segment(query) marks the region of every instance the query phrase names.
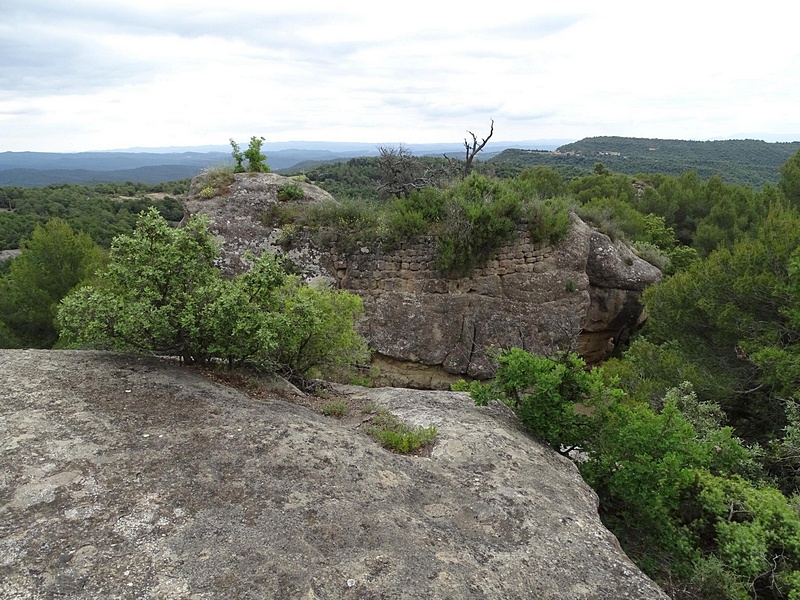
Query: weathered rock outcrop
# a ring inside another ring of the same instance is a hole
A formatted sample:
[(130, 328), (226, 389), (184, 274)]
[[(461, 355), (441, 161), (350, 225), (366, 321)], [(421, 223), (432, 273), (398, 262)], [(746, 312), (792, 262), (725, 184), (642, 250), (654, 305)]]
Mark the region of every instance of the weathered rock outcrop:
[[(209, 217), (211, 228), (222, 244), (221, 267), (229, 273), (240, 273), (250, 267), (242, 258), (248, 251), (257, 255), (265, 251), (282, 252), (276, 244), (281, 231), (263, 224), (264, 217), (277, 203), (287, 207), (297, 203), (310, 204), (334, 200), (330, 194), (316, 186), (292, 180), (273, 173), (249, 173), (236, 175), (234, 183), (221, 195), (205, 200), (200, 194), (208, 175), (200, 175), (192, 181), (189, 197), (185, 204), (186, 217), (197, 214)], [(327, 272), (323, 263), (327, 253), (309, 247), (292, 253), (296, 263), (304, 266), (307, 276), (325, 276)], [(306, 195), (302, 201), (278, 202), (277, 195), (281, 188), (289, 182), (297, 184)]]
[[(574, 216), (571, 234), (556, 247), (531, 244), (523, 227), (516, 240), (501, 247), (487, 264), (466, 278), (445, 277), (434, 268), (435, 239), (424, 237), (387, 252), (366, 245), (345, 255), (334, 247), (316, 248), (308, 235), (289, 252), (292, 261), (306, 270), (308, 278), (322, 278), (363, 296), (366, 316), (360, 326), (372, 349), (382, 384), (441, 389), (460, 377), (487, 378), (493, 374), (492, 362), (487, 353), (490, 347), (519, 347), (540, 354), (573, 347), (591, 363), (607, 358), (616, 343), (636, 327), (642, 317), (641, 290), (661, 277), (658, 269), (636, 256), (623, 243), (615, 243)], [(212, 229), (222, 240), (224, 265), (232, 271), (243, 268), (239, 258), (245, 250), (283, 252), (276, 245), (281, 231), (263, 225), (262, 216), (277, 202), (276, 193), (287, 180), (272, 174), (268, 176), (239, 176), (229, 194), (209, 200), (194, 197), (187, 202), (187, 212), (208, 215)], [(305, 184), (304, 190), (318, 189)]]
[(0, 597), (20, 599), (157, 598), (161, 600), (264, 598), (287, 599), (504, 599), (656, 599), (667, 597), (629, 561), (597, 517), (595, 497), (570, 462), (527, 437), (504, 407), (476, 408), (464, 393), (348, 388), (350, 394), (363, 394), (413, 423), (438, 426), (439, 436), (428, 457), (405, 457), (388, 453), (353, 426), (347, 426), (277, 398), (253, 399), (167, 361), (94, 352), (1, 350), (0, 361)]

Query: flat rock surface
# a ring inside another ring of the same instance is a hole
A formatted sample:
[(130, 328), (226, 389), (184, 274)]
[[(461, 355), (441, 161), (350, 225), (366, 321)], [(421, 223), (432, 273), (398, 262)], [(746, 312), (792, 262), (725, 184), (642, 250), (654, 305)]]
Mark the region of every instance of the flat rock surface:
[(465, 394), (391, 389), (340, 388), (347, 398), (384, 406), (413, 425), (436, 425), (440, 434), (428, 456), (399, 456), (384, 450), (349, 420), (341, 422), (275, 397), (253, 398), (175, 364), (153, 358), (74, 351), (0, 351), (0, 599), (79, 598), (235, 599), (240, 598), (362, 599), (667, 598), (627, 558), (597, 517), (595, 495), (582, 481), (573, 465), (522, 432), (504, 407), (476, 408)]

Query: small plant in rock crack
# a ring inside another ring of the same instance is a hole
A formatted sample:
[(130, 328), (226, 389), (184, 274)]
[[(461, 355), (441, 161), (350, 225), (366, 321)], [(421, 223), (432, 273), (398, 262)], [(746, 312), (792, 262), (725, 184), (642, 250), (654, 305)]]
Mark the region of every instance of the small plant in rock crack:
[(333, 417), (340, 418), (346, 415), (347, 411), (347, 405), (345, 401), (341, 399), (337, 399), (326, 402), (320, 406), (320, 411), (323, 415)]
[(388, 450), (402, 454), (414, 453), (432, 444), (439, 432), (435, 426), (413, 428), (408, 425), (385, 409), (378, 409), (371, 420), (371, 425), (366, 429), (367, 433), (380, 442), (382, 446)]

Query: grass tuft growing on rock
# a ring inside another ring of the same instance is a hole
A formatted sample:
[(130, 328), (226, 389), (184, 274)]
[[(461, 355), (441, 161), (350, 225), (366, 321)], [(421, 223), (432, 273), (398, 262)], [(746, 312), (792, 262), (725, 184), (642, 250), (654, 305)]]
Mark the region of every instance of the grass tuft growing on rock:
[(320, 411), (323, 415), (332, 417), (341, 418), (347, 414), (347, 403), (341, 399), (334, 399), (326, 402), (320, 406)]
[(408, 425), (385, 409), (377, 409), (371, 420), (371, 424), (365, 431), (380, 442), (382, 446), (388, 450), (402, 454), (408, 454), (415, 453), (432, 444), (439, 432), (435, 426), (413, 428)]
[(233, 166), (231, 165), (223, 165), (225, 166), (213, 167), (208, 169), (196, 179), (194, 184), (199, 191), (198, 193), (201, 198), (208, 199), (221, 195), (227, 194), (235, 180)]

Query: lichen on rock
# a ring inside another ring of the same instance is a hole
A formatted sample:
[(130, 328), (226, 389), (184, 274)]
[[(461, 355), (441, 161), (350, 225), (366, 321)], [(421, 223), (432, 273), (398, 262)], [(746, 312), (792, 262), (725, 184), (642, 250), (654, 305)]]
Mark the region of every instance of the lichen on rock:
[(597, 515), (597, 499), (569, 461), (528, 437), (505, 406), (478, 408), (464, 393), (342, 387), (338, 392), (384, 407), (413, 425), (436, 425), (439, 437), (428, 457), (400, 456), (386, 451), (358, 429), (273, 396), (252, 398), (163, 359), (96, 352), (1, 350), (0, 427), (4, 434), (0, 465), (0, 597), (27, 600), (42, 598), (157, 598), (161, 599), (300, 598), (609, 598), (655, 599), (667, 597), (629, 561)]

